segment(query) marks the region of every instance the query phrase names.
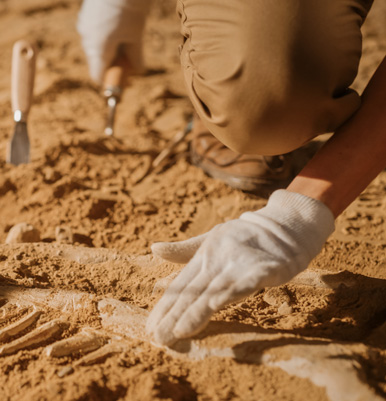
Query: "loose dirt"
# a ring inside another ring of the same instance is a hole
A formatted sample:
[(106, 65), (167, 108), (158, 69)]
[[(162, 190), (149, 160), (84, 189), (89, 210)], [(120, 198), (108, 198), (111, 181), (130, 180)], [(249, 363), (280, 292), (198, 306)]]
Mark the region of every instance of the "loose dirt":
[[(286, 400), (307, 401), (386, 400), (386, 173), (382, 172), (337, 221), (336, 231), (306, 272), (287, 285), (263, 291), (217, 313), (204, 333), (195, 339), (179, 342), (174, 349), (159, 348), (148, 340), (142, 330), (146, 316), (181, 266), (165, 263), (151, 255), (150, 244), (156, 241), (180, 240), (205, 232), (216, 224), (237, 217), (244, 211), (260, 209), (267, 200), (229, 188), (221, 182), (210, 178), (189, 163), (188, 142), (183, 142), (162, 168), (144, 178), (152, 160), (189, 120), (193, 110), (186, 96), (180, 71), (177, 48), (180, 43), (179, 27), (172, 0), (154, 3), (145, 33), (146, 76), (132, 77), (118, 109), (115, 138), (103, 136), (106, 108), (98, 87), (89, 80), (86, 63), (75, 27), (80, 0), (0, 0), (0, 156), (0, 243), (0, 400)], [(13, 131), (10, 92), (11, 55), (13, 43), (20, 38), (34, 39), (39, 47), (34, 104), (28, 120), (33, 159), (30, 164), (17, 167), (5, 164), (6, 145)], [(364, 27), (364, 55), (355, 87), (361, 91), (386, 51), (386, 5), (377, 1)], [(30, 223), (37, 231), (39, 242), (24, 244), (5, 244), (10, 229), (18, 223)], [(54, 328), (42, 341), (33, 343), (35, 330), (43, 330), (51, 321)], [(12, 353), (8, 351), (26, 337), (30, 340)], [(71, 347), (67, 355), (55, 356), (54, 350)]]

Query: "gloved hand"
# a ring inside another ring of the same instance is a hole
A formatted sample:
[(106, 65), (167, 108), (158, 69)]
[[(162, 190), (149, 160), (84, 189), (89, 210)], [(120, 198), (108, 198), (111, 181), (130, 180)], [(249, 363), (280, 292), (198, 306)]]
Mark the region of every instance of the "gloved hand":
[(189, 262), (169, 287), (148, 318), (147, 330), (158, 343), (170, 345), (178, 339), (193, 336), (205, 327), (213, 313), (229, 303), (237, 301), (267, 286), (276, 286), (285, 283), (307, 267), (310, 262), (320, 251), (327, 238), (334, 231), (334, 218), (331, 211), (321, 202), (303, 195), (283, 190), (278, 190), (272, 194), (266, 206), (259, 211), (243, 213), (239, 218), (216, 226), (206, 234), (185, 241), (173, 243), (157, 243), (152, 246), (153, 253), (172, 262), (183, 263)]
[(99, 84), (102, 80), (104, 71), (110, 66), (117, 54), (118, 46), (123, 45), (126, 55), (132, 66), (134, 71), (138, 73), (142, 71), (143, 67), (142, 50), (142, 35), (146, 17), (148, 12), (151, 0), (84, 0), (79, 14), (77, 27), (82, 39), (82, 44), (88, 60), (91, 77)]

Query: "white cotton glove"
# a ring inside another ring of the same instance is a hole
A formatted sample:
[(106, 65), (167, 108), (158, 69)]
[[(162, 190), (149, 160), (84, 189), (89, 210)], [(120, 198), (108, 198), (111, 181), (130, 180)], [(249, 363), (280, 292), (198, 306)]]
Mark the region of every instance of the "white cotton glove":
[(82, 44), (88, 60), (90, 73), (91, 76), (96, 82), (101, 83), (104, 71), (111, 65), (118, 51), (118, 46), (123, 45), (127, 57), (136, 73), (140, 73), (143, 69), (142, 46), (142, 35), (146, 17), (148, 12), (151, 0), (84, 0), (79, 14), (77, 27), (82, 39)]
[(307, 267), (310, 262), (321, 250), (327, 238), (334, 231), (334, 218), (331, 211), (321, 202), (303, 195), (283, 190), (278, 190), (272, 194), (266, 206), (259, 211), (243, 213), (239, 218), (216, 226), (206, 234), (185, 241), (173, 243), (157, 243), (152, 246), (153, 253), (167, 260), (180, 263), (189, 262), (169, 287), (148, 318), (147, 330), (158, 343), (170, 345), (178, 339), (193, 336), (205, 327), (213, 313), (225, 305), (239, 300), (267, 286), (276, 286), (285, 283)]

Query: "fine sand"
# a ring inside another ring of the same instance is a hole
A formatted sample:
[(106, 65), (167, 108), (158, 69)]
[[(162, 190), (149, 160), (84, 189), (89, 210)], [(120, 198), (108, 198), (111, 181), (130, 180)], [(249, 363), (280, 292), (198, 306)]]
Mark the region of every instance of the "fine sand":
[[(181, 266), (165, 263), (151, 255), (150, 246), (154, 241), (181, 240), (205, 232), (218, 223), (237, 217), (244, 211), (260, 209), (267, 200), (229, 188), (221, 182), (210, 178), (189, 162), (188, 141), (182, 142), (171, 157), (157, 171), (145, 176), (153, 159), (188, 121), (193, 110), (185, 94), (178, 58), (179, 24), (174, 12), (174, 0), (155, 1), (145, 34), (146, 76), (132, 78), (118, 109), (115, 138), (103, 135), (106, 107), (98, 87), (89, 80), (86, 63), (75, 26), (80, 0), (0, 0), (0, 284), (0, 400), (162, 400), (367, 401), (386, 399), (386, 172), (381, 173), (337, 221), (336, 230), (308, 270), (290, 283), (279, 288), (267, 289), (217, 313), (203, 334), (197, 338), (180, 342), (173, 349), (159, 348), (145, 337), (143, 326), (148, 313)], [(32, 153), (32, 163), (15, 167), (5, 163), (6, 146), (13, 130), (10, 96), (11, 55), (13, 43), (20, 38), (34, 39), (39, 47), (34, 103), (28, 121)], [(378, 0), (365, 25), (364, 55), (355, 88), (361, 91), (386, 51), (386, 5)], [(33, 244), (4, 244), (11, 228), (22, 222), (34, 225)], [(70, 338), (74, 348), (65, 355), (55, 356), (55, 349), (70, 347), (56, 342)]]

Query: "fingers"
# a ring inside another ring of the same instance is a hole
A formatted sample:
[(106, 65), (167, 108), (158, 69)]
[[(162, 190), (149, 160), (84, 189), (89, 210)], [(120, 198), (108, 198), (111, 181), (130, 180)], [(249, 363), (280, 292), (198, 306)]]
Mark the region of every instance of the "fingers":
[(206, 327), (212, 315), (215, 311), (209, 305), (209, 298), (207, 294), (203, 294), (191, 305), (187, 309), (183, 314), (177, 321), (173, 330), (173, 334), (176, 339), (180, 339), (189, 337), (199, 333)]
[[(170, 345), (177, 340), (195, 335), (205, 328), (213, 313), (229, 303), (237, 301), (251, 294), (259, 288), (259, 284), (255, 272), (251, 272), (239, 278), (236, 268), (225, 271), (221, 271), (215, 278), (209, 275), (207, 269), (200, 269), (200, 272), (195, 279), (180, 292), (178, 296), (173, 299), (172, 305), (168, 311), (152, 327), (155, 340), (160, 343), (166, 345)], [(198, 263), (202, 263), (202, 257), (197, 258)]]
[[(212, 278), (204, 271), (201, 271), (202, 260), (199, 256), (193, 259), (190, 263), (170, 286), (165, 294), (151, 313), (148, 319), (147, 329), (149, 334), (153, 334), (155, 341), (165, 345), (171, 344), (181, 337), (175, 330), (177, 323), (181, 320), (186, 319), (186, 328), (183, 323), (179, 330), (184, 335), (186, 331), (190, 334), (209, 319), (212, 311), (207, 310), (207, 301), (197, 304), (197, 300), (200, 300), (203, 292), (205, 292)], [(198, 308), (191, 308), (198, 305)], [(188, 314), (184, 313), (189, 310)]]
[(210, 305), (210, 301), (213, 295), (218, 292), (222, 293), (226, 292), (229, 281), (220, 276), (211, 283), (212, 277), (208, 276), (207, 271), (201, 271), (199, 275), (187, 286), (181, 292), (170, 309), (158, 323), (154, 328), (154, 337), (157, 342), (166, 345), (170, 345), (177, 340), (188, 337), (198, 333), (205, 328), (212, 315), (217, 309), (213, 309)]
[(194, 237), (184, 241), (174, 242), (162, 242), (154, 243), (151, 247), (153, 254), (154, 254), (164, 259), (174, 263), (188, 263), (192, 258), (207, 236), (207, 233)]
[(202, 269), (203, 260), (198, 254), (190, 263), (187, 267), (191, 268), (190, 273), (185, 275), (184, 281), (187, 285), (183, 288), (177, 288), (178, 282), (173, 282), (164, 296), (149, 317), (148, 329), (150, 334), (153, 334), (155, 341), (165, 345), (170, 345), (177, 340), (183, 338), (193, 335), (201, 331), (207, 324), (211, 316), (215, 310), (210, 307), (209, 302), (212, 296), (218, 291), (224, 291), (229, 284), (229, 280), (218, 278), (214, 280), (215, 285), (210, 284), (214, 277), (209, 274), (207, 269)]
[(171, 284), (164, 294), (160, 300), (156, 305), (150, 314), (147, 323), (146, 329), (149, 334), (154, 333), (160, 322), (167, 314), (176, 302), (179, 297), (181, 292), (191, 283), (198, 274), (199, 264), (191, 263), (186, 266)]
[(255, 274), (252, 273), (245, 276), (238, 280), (235, 278), (233, 279), (229, 277), (227, 281), (221, 279), (221, 277), (214, 281), (213, 282), (210, 288), (211, 295), (208, 301), (209, 307), (213, 310), (218, 310), (230, 303), (235, 302), (251, 294), (256, 291), (259, 287)]
[(256, 289), (255, 284), (251, 285), (252, 280), (247, 277), (239, 282), (232, 285), (233, 280), (225, 275), (221, 275), (216, 278), (196, 300), (185, 311), (176, 322), (173, 330), (173, 334), (176, 339), (186, 338), (195, 335), (204, 329), (207, 325), (212, 315), (221, 308), (228, 304), (239, 300), (253, 293)]
[[(172, 344), (181, 337), (176, 334), (175, 329), (177, 322), (179, 322), (181, 317), (184, 313), (196, 299), (199, 296), (194, 289), (193, 291), (187, 287), (180, 295), (178, 299), (158, 324), (153, 332), (154, 337), (155, 341), (161, 344), (168, 345)], [(187, 286), (191, 288), (191, 285)]]

